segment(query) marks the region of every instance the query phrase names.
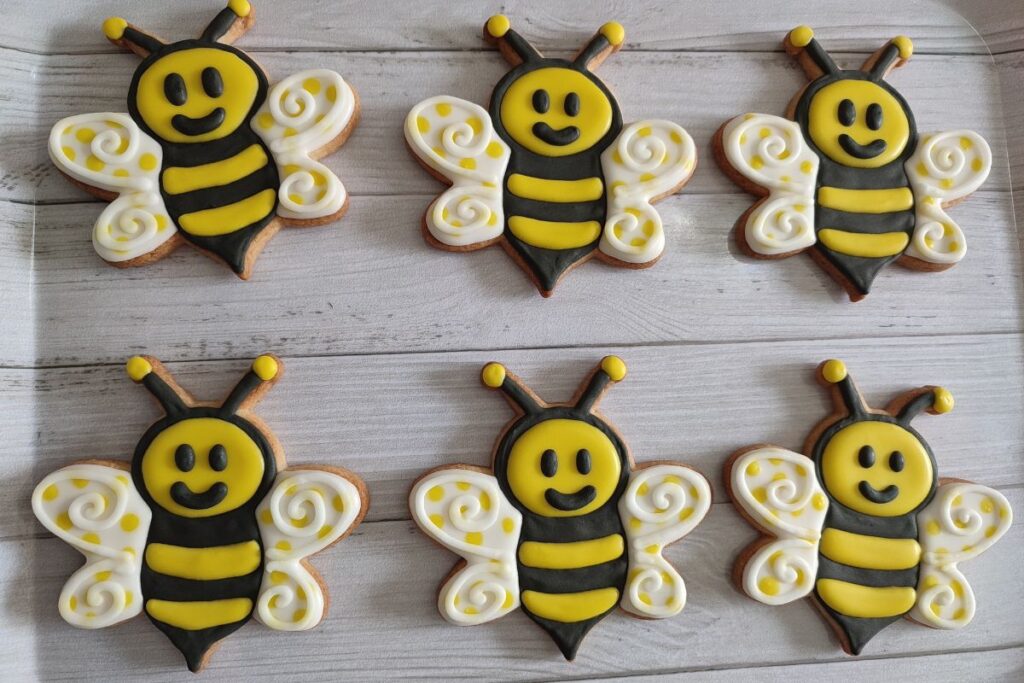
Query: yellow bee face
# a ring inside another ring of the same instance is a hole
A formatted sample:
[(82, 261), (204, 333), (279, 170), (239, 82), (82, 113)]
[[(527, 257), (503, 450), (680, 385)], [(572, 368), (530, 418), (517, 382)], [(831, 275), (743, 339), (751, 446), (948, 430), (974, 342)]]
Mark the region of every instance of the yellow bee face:
[(184, 419), (169, 426), (154, 437), (143, 454), (140, 469), (144, 486), (154, 502), (172, 514), (192, 518), (208, 517), (231, 511), (247, 503), (259, 489), (266, 467), (263, 451), (253, 438), (237, 425), (222, 419), (211, 417), (196, 417)]
[(852, 510), (873, 516), (888, 517), (904, 515), (916, 509), (930, 495), (934, 482), (934, 471), (930, 456), (926, 448), (912, 432), (897, 424), (873, 420), (857, 421), (837, 431), (824, 448), (821, 458), (821, 470), (824, 486), (835, 500)]
[(542, 421), (527, 429), (512, 446), (509, 454), (506, 473), (509, 486), (514, 496), (529, 510), (543, 517), (570, 517), (588, 514), (604, 505), (614, 493), (619, 482), (622, 464), (616, 447), (605, 433), (588, 423), (580, 420), (557, 418)]
[(146, 126), (158, 137), (168, 142), (183, 143), (207, 142), (228, 136), (246, 122), (260, 91), (261, 79), (252, 64), (233, 51), (219, 47), (196, 47), (171, 51), (152, 62), (138, 77), (130, 98)]
[(899, 158), (910, 140), (911, 125), (903, 103), (887, 89), (872, 81), (845, 78), (831, 83), (814, 92), (809, 103), (807, 126), (809, 136), (817, 147), (832, 160), (844, 166), (859, 168), (878, 168)]
[(501, 101), (499, 115), (503, 126), (511, 138), (528, 150), (542, 156), (559, 157), (582, 152), (596, 145), (610, 130), (613, 119), (613, 105), (608, 96), (593, 80), (580, 71), (568, 68), (549, 66), (530, 70), (517, 78), (508, 86)]

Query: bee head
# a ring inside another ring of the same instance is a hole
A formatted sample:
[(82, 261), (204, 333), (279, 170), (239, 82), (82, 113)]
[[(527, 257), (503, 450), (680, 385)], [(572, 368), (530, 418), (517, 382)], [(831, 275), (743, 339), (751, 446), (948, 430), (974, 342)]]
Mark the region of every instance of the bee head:
[(107, 18), (102, 29), (109, 40), (140, 55), (144, 59), (135, 72), (129, 92), (128, 105), (132, 118), (157, 139), (172, 143), (201, 143), (224, 138), (246, 123), (265, 98), (268, 84), (262, 71), (246, 54), (226, 43), (245, 31), (252, 22), (252, 9), (247, 0), (230, 0), (225, 8), (218, 13), (198, 39), (192, 39), (166, 44), (117, 17)]
[(880, 167), (906, 157), (913, 152), (911, 142), (916, 134), (914, 119), (906, 100), (884, 80), (889, 71), (904, 64), (910, 59), (913, 49), (911, 40), (904, 35), (893, 38), (874, 54), (857, 70), (840, 70), (813, 36), (813, 31), (806, 25), (791, 30), (785, 41), (786, 51), (797, 58), (812, 81), (801, 93), (796, 108), (796, 118), (805, 135), (823, 155), (842, 166), (867, 169)]
[(624, 39), (624, 29), (616, 21), (605, 24), (572, 61), (544, 57), (520, 35), (511, 29), (509, 20), (504, 15), (494, 15), (487, 21), (484, 31), (485, 39), (496, 44), (513, 67), (496, 86), (491, 101), (490, 112), (497, 128), (504, 131), (511, 140), (532, 153), (546, 157), (562, 157), (608, 146), (621, 124), (618, 105), (605, 85), (591, 71), (610, 54), (618, 50)]
[(877, 517), (892, 517), (904, 515), (919, 509), (930, 500), (936, 487), (936, 471), (933, 454), (927, 443), (910, 425), (911, 420), (923, 410), (937, 415), (952, 410), (954, 401), (950, 392), (942, 387), (925, 387), (907, 395), (888, 413), (874, 413), (864, 404), (843, 362), (829, 359), (819, 367), (819, 376), (826, 385), (832, 385), (837, 408), (846, 412), (846, 416), (828, 427), (813, 446), (813, 454), (823, 486), (831, 499), (854, 511)]
[(546, 405), (497, 363), (490, 363), (483, 368), (482, 379), (487, 388), (500, 389), (521, 416), (503, 435), (495, 453), (494, 471), (504, 491), (520, 510), (543, 517), (560, 518), (581, 516), (593, 512), (621, 495), (629, 470), (625, 447), (613, 429), (593, 411), (606, 388), (625, 377), (626, 369), (621, 359), (610, 355), (604, 359), (582, 388), (574, 405)]
[(179, 517), (202, 518), (223, 514), (249, 504), (254, 505), (265, 495), (276, 473), (276, 464), (272, 447), (263, 428), (237, 414), (240, 409), (255, 402), (280, 374), (280, 362), (272, 355), (263, 355), (256, 360), (220, 407), (197, 406), (187, 393), (165, 378), (166, 373), (155, 359), (139, 356), (130, 359), (126, 367), (129, 377), (146, 388), (157, 398), (167, 415), (150, 427), (137, 445), (132, 462), (132, 473), (137, 487), (147, 502)]

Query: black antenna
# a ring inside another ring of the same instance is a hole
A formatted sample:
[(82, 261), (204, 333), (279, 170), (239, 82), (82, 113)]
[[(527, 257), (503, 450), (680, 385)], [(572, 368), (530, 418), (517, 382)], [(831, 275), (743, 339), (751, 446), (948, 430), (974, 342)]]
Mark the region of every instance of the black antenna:
[(869, 71), (869, 75), (876, 80), (881, 80), (896, 61), (901, 60), (905, 61), (909, 59), (913, 52), (913, 46), (911, 40), (905, 36), (898, 36), (888, 43), (883, 49)]
[(533, 62), (541, 60), (542, 56), (527, 40), (511, 29), (509, 19), (503, 15), (494, 15), (488, 19), (485, 25), (485, 30), (490, 37), (496, 40), (504, 40), (509, 47), (525, 62)]
[(624, 28), (617, 22), (609, 22), (604, 24), (577, 56), (574, 61), (575, 66), (586, 69), (588, 64), (598, 55), (609, 47), (617, 47), (621, 45), (624, 39)]
[(133, 27), (128, 25), (127, 21), (119, 17), (110, 17), (103, 22), (103, 30), (106, 37), (113, 42), (123, 41), (136, 46), (149, 53), (157, 52), (166, 46), (160, 40)]
[(942, 387), (929, 387), (919, 395), (906, 404), (896, 418), (902, 424), (907, 425), (918, 415), (923, 411), (939, 414), (943, 414), (952, 411), (954, 404), (952, 393)]
[(790, 31), (788, 35), (788, 41), (794, 48), (802, 48), (804, 52), (810, 56), (812, 60), (824, 74), (834, 74), (840, 71), (829, 55), (814, 38), (813, 30), (807, 26), (800, 26)]
[(867, 415), (868, 411), (855, 387), (844, 363), (839, 360), (832, 359), (823, 363), (819, 369), (820, 375), (826, 382), (837, 386), (843, 402), (852, 417), (863, 417)]
[(157, 399), (168, 415), (175, 416), (183, 415), (188, 408), (181, 396), (154, 371), (151, 361), (143, 356), (134, 356), (127, 361), (126, 366), (127, 373), (132, 380), (145, 386), (150, 392)]
[(280, 367), (277, 359), (270, 355), (262, 355), (253, 362), (249, 370), (241, 379), (221, 406), (219, 412), (224, 415), (234, 415), (249, 397), (255, 391), (265, 382), (271, 381), (278, 376)]
[(626, 376), (626, 367), (623, 361), (617, 356), (606, 356), (601, 362), (600, 366), (592, 375), (587, 386), (580, 395), (575, 407), (578, 412), (585, 413), (591, 413), (599, 400), (610, 383), (618, 382)]
[(542, 407), (531, 393), (512, 376), (508, 374), (504, 366), (499, 363), (494, 362), (486, 364), (481, 373), (481, 379), (486, 386), (493, 389), (500, 389), (508, 399), (527, 414), (536, 414), (542, 411)]
[(227, 6), (219, 12), (206, 28), (200, 37), (201, 42), (216, 42), (231, 29), (237, 19), (247, 17), (251, 12), (251, 6), (247, 0), (230, 0)]

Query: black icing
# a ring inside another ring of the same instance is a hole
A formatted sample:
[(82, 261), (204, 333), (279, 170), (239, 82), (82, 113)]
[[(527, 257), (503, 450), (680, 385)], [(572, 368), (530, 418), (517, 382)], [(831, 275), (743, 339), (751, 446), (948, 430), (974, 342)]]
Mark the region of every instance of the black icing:
[(195, 118), (179, 114), (175, 115), (172, 119), (172, 126), (180, 133), (191, 136), (199, 136), (213, 131), (223, 123), (226, 116), (225, 110), (220, 107), (216, 107), (204, 116)]
[(893, 501), (899, 494), (899, 489), (897, 485), (892, 484), (880, 490), (876, 489), (868, 482), (861, 480), (858, 485), (858, 490), (862, 496), (871, 502), (878, 504), (883, 504)]
[(222, 77), (219, 71), (214, 67), (208, 67), (203, 70), (201, 77), (204, 90), (209, 97), (217, 98), (224, 94), (224, 85)]
[(570, 511), (577, 510), (584, 507), (593, 501), (596, 496), (596, 490), (592, 485), (587, 485), (573, 493), (564, 493), (556, 489), (549, 488), (545, 492), (545, 500), (553, 507), (562, 511)]
[(223, 445), (217, 444), (210, 451), (208, 458), (211, 469), (215, 471), (223, 471), (227, 466), (227, 451)]
[(582, 449), (577, 452), (576, 465), (577, 471), (582, 474), (589, 474), (592, 467), (591, 455), (588, 449)]
[(228, 486), (222, 482), (218, 482), (212, 485), (205, 491), (198, 493), (191, 490), (184, 482), (178, 481), (171, 486), (171, 496), (174, 501), (184, 507), (195, 510), (201, 510), (208, 509), (218, 504), (227, 496)]
[(189, 472), (194, 468), (195, 462), (195, 452), (191, 445), (187, 444), (180, 444), (175, 451), (175, 462), (178, 469), (183, 472)]
[(580, 112), (581, 101), (578, 94), (574, 92), (570, 92), (566, 97), (564, 103), (564, 110), (567, 115), (573, 117), (577, 116)]
[(860, 159), (870, 159), (876, 157), (884, 152), (887, 147), (887, 143), (881, 139), (876, 139), (867, 144), (860, 144), (850, 136), (846, 134), (841, 134), (838, 139), (840, 146), (850, 155)]
[(536, 122), (532, 128), (533, 134), (539, 139), (549, 144), (557, 146), (563, 146), (574, 143), (580, 136), (580, 129), (574, 126), (569, 126), (559, 129), (555, 129), (544, 122)]
[(187, 100), (187, 90), (182, 76), (176, 73), (172, 73), (167, 75), (164, 81), (164, 92), (165, 96), (169, 102), (177, 106), (181, 106), (185, 104)]
[(539, 113), (545, 113), (549, 111), (550, 105), (550, 97), (547, 91), (543, 89), (537, 89), (532, 96), (532, 104), (535, 111)]

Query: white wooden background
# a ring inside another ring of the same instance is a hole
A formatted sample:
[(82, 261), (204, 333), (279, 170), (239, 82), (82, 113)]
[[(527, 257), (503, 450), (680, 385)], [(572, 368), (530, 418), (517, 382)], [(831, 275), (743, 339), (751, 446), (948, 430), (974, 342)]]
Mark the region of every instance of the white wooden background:
[[(155, 680), (189, 680), (179, 653), (144, 619), (97, 633), (70, 628), (56, 614), (58, 590), (81, 556), (44, 532), (29, 512), (29, 491), (47, 471), (85, 457), (126, 458), (157, 411), (146, 394), (123, 376), (123, 359), (143, 351), (165, 359), (184, 385), (202, 397), (220, 397), (257, 353), (271, 351), (285, 357), (286, 374), (258, 411), (283, 442), (291, 463), (342, 464), (366, 478), (373, 504), (359, 532), (315, 560), (333, 596), (329, 617), (312, 633), (279, 635), (253, 622), (225, 641), (203, 674), (210, 679), (609, 679), (637, 681), (667, 676), (709, 680), (912, 677), (1020, 680), (1024, 675), (1024, 524), (965, 568), (980, 601), (976, 622), (956, 634), (896, 623), (877, 637), (859, 659), (844, 656), (810, 604), (768, 609), (738, 594), (727, 578), (734, 556), (755, 536), (724, 498), (719, 467), (733, 448), (761, 440), (795, 448), (828, 407), (810, 372), (825, 357), (845, 358), (869, 399), (879, 405), (904, 388), (941, 382), (957, 396), (952, 415), (921, 418), (919, 426), (936, 451), (941, 473), (995, 485), (1024, 514), (1022, 254), (1011, 201), (1024, 187), (1024, 15), (1017, 0), (984, 3), (874, 0), (829, 3), (590, 0), (520, 2), (256, 0), (257, 25), (241, 42), (276, 78), (313, 65), (339, 70), (362, 94), (363, 122), (341, 152), (326, 160), (353, 193), (349, 214), (334, 227), (282, 233), (268, 246), (247, 284), (186, 247), (156, 266), (128, 271), (107, 268), (91, 249), (89, 231), (102, 206), (63, 180), (45, 157), (45, 136), (54, 120), (77, 112), (120, 111), (136, 60), (102, 39), (101, 18), (114, 13), (172, 40), (195, 34), (220, 7), (219, 0), (164, 2), (117, 0), (0, 0), (0, 321), (0, 498), (10, 506), (0, 519), (0, 667), (8, 678), (112, 680), (133, 672)], [(640, 461), (675, 457), (698, 467), (714, 484), (717, 501), (703, 525), (667, 553), (687, 579), (691, 598), (680, 617), (644, 622), (613, 614), (590, 633), (575, 663), (566, 663), (544, 633), (519, 614), (472, 629), (449, 627), (435, 611), (435, 589), (456, 559), (414, 530), (404, 500), (410, 481), (427, 468), (458, 462), (485, 465), (508, 408), (478, 384), (484, 361), (502, 360), (548, 399), (564, 399), (601, 355), (622, 354), (631, 373), (602, 403)], [(500, 249), (455, 256), (426, 247), (419, 233), (420, 214), (439, 187), (405, 153), (400, 126), (409, 107), (426, 96), (448, 93), (483, 103), (506, 65), (479, 39), (482, 22), (499, 9), (540, 49), (570, 53), (609, 18), (626, 25), (627, 46), (599, 71), (618, 95), (626, 121), (653, 115), (681, 122), (700, 145), (701, 167), (685, 192), (662, 203), (669, 245), (657, 268), (639, 273), (590, 264), (574, 272), (544, 301)], [(966, 261), (942, 275), (924, 275), (889, 267), (868, 300), (853, 306), (807, 258), (760, 264), (737, 255), (729, 232), (750, 200), (716, 169), (707, 142), (722, 120), (747, 110), (779, 113), (805, 78), (779, 46), (786, 29), (808, 22), (842, 65), (856, 65), (887, 38), (905, 32), (916, 42), (912, 62), (889, 79), (910, 101), (922, 131), (963, 126), (981, 131), (995, 150), (995, 168), (985, 188), (954, 211), (971, 244)]]

